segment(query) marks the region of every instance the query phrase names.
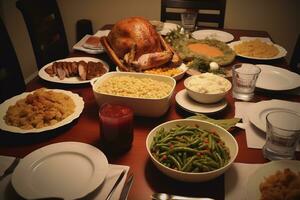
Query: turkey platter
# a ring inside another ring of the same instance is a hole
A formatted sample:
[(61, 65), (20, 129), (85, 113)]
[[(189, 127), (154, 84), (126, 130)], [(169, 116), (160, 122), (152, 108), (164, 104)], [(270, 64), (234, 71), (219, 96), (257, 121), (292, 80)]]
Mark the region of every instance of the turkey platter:
[(103, 46), (108, 54), (111, 58), (122, 71), (141, 71), (157, 67), (168, 66), (175, 67), (180, 65), (182, 61), (178, 54), (166, 43), (162, 36), (157, 33), (153, 25), (149, 21), (142, 17), (130, 17), (119, 21), (114, 25), (111, 31), (108, 36), (101, 37), (100, 40)]

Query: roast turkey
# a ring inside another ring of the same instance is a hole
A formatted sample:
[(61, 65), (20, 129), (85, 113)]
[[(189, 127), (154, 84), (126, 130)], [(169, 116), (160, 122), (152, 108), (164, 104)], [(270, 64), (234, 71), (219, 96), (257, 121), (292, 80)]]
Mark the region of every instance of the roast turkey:
[(177, 66), (181, 64), (181, 60), (177, 53), (166, 43), (162, 36), (157, 33), (154, 26), (146, 19), (142, 17), (130, 17), (119, 21), (115, 24), (110, 32), (107, 37), (102, 37), (101, 42), (107, 52), (113, 60), (119, 67), (122, 71), (140, 71), (160, 66), (167, 65)]

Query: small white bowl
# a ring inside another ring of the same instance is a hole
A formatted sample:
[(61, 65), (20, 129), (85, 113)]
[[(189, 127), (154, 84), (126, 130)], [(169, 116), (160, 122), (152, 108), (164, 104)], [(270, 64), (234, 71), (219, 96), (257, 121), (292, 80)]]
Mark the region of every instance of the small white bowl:
[[(158, 126), (151, 130), (147, 137), (146, 142), (146, 147), (149, 155), (152, 161), (157, 168), (163, 173), (168, 176), (177, 180), (188, 182), (202, 182), (206, 181), (211, 180), (223, 174), (232, 164), (236, 158), (238, 151), (238, 146), (237, 142), (233, 136), (229, 132), (223, 128), (217, 125), (204, 121), (193, 119), (180, 119), (178, 120), (169, 121)], [(167, 167), (154, 158), (155, 157), (151, 154), (150, 147), (154, 137), (161, 128), (168, 130), (177, 126), (178, 125), (198, 126), (202, 129), (209, 131), (214, 130), (220, 137), (225, 144), (229, 149), (230, 159), (228, 163), (224, 166), (218, 169), (212, 171), (206, 172), (195, 173), (189, 172), (184, 172), (180, 171)]]
[[(184, 85), (186, 89), (189, 96), (194, 100), (200, 103), (215, 103), (223, 99), (229, 91), (231, 89), (232, 85), (230, 81), (223, 77), (215, 75), (217, 79), (221, 81), (224, 85), (222, 83), (222, 88), (223, 86), (226, 88), (225, 91), (211, 92), (209, 91), (205, 93), (205, 92), (196, 91), (196, 90), (192, 88), (189, 84), (190, 81), (201, 76), (202, 78), (203, 76), (203, 80), (206, 80), (206, 78), (205, 74), (208, 74), (212, 75), (209, 73), (204, 73), (204, 74), (196, 75), (191, 76), (184, 80)], [(205, 86), (203, 83), (199, 83), (199, 87), (208, 87), (205, 89), (209, 89), (209, 87), (213, 84), (209, 84), (208, 86)], [(207, 80), (208, 82), (208, 77)]]
[[(176, 81), (171, 77), (166, 76), (149, 74), (130, 72), (110, 72), (105, 74), (100, 77), (91, 80), (92, 89), (93, 89), (94, 96), (99, 106), (100, 106), (104, 103), (113, 103), (125, 105), (131, 107), (133, 110), (135, 115), (143, 116), (148, 117), (158, 117), (166, 113), (170, 105), (170, 101), (174, 91), (176, 85)], [(110, 94), (102, 93), (97, 90), (98, 86), (102, 84), (106, 79), (112, 77), (116, 76), (129, 76), (137, 78), (148, 78), (169, 84), (171, 87), (171, 91), (165, 96), (161, 98), (143, 98), (131, 97), (119, 96)]]

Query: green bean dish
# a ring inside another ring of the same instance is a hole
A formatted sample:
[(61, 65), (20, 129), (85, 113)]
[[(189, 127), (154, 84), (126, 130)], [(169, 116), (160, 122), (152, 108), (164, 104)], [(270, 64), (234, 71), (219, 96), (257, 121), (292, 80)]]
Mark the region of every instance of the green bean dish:
[(168, 130), (162, 129), (158, 130), (154, 137), (150, 147), (151, 154), (155, 157), (154, 158), (167, 167), (184, 172), (191, 172), (195, 173), (206, 172), (210, 171), (215, 170), (224, 166), (229, 162), (230, 158), (229, 149), (225, 145), (224, 141), (222, 141), (219, 135), (213, 131), (207, 131), (202, 129), (198, 127), (187, 126), (183, 126), (177, 125), (177, 126)]

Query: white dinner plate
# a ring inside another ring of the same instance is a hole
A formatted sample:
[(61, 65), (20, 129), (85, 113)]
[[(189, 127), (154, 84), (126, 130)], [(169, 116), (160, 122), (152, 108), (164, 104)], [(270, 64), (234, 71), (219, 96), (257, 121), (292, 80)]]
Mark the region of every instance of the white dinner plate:
[(107, 73), (109, 71), (109, 67), (107, 63), (102, 60), (96, 58), (90, 57), (71, 57), (69, 58), (63, 59), (54, 61), (50, 63), (49, 63), (40, 69), (38, 74), (40, 78), (41, 78), (47, 81), (52, 82), (66, 84), (77, 84), (88, 83), (91, 81), (89, 80), (80, 80), (79, 76), (77, 77), (67, 77), (62, 80), (60, 80), (58, 76), (55, 76), (51, 77), (45, 70), (48, 66), (52, 65), (53, 62), (65, 61), (66, 62), (77, 62), (82, 60), (86, 62), (92, 61), (93, 62), (99, 62), (103, 63), (104, 67), (106, 70)]
[(102, 44), (99, 48), (95, 49), (88, 48), (84, 47), (84, 45), (87, 39), (91, 36), (93, 36), (88, 34), (86, 35), (79, 41), (73, 46), (73, 49), (85, 52), (91, 54), (98, 54), (104, 52), (104, 47), (103, 49)]
[(162, 30), (158, 32), (162, 35), (167, 35), (167, 33), (173, 30), (176, 30), (180, 25), (173, 23), (164, 22)]
[[(176, 80), (181, 80), (179, 79), (183, 78), (184, 75), (188, 69), (188, 67), (183, 63), (177, 68), (183, 71), (182, 72), (173, 76), (172, 77)], [(117, 72), (121, 72), (121, 71), (117, 65), (116, 70)]]
[(259, 64), (260, 70), (261, 68), (261, 72), (259, 75), (256, 83), (256, 87), (263, 89), (277, 91), (294, 89), (295, 88), (300, 87), (300, 75), (282, 68), (277, 67), (269, 65), (265, 65)]
[(91, 36), (95, 36), (99, 37), (106, 36), (109, 34), (110, 30), (100, 30), (98, 31), (93, 35), (88, 34), (86, 35), (79, 41), (73, 46), (73, 49), (85, 52), (91, 54), (98, 54), (104, 52), (104, 49), (102, 45), (100, 43), (100, 47), (97, 49), (85, 48), (84, 45), (87, 39)]
[(67, 95), (74, 101), (75, 105), (75, 109), (73, 113), (66, 118), (59, 122), (53, 125), (37, 129), (37, 128), (28, 130), (22, 129), (18, 127), (7, 125), (4, 119), (4, 117), (9, 107), (16, 104), (17, 101), (21, 99), (25, 99), (28, 95), (33, 93), (34, 91), (30, 92), (26, 92), (19, 95), (13, 97), (7, 100), (0, 105), (0, 125), (1, 129), (7, 131), (15, 133), (19, 133), (23, 134), (28, 133), (40, 133), (45, 131), (52, 130), (65, 125), (72, 122), (74, 119), (78, 118), (83, 110), (84, 106), (84, 102), (82, 98), (77, 94), (73, 93), (70, 91), (63, 90), (57, 89), (47, 89), (45, 90), (50, 90), (56, 92), (65, 93), (63, 94)]
[[(286, 56), (287, 52), (283, 47), (276, 44), (273, 44), (278, 50), (279, 51), (277, 55), (273, 57), (268, 58), (264, 58), (248, 56), (240, 54), (236, 52), (236, 53), (238, 56), (250, 59), (263, 60), (269, 60), (278, 59)], [(247, 40), (241, 40), (243, 41), (239, 40), (241, 41), (235, 41), (228, 44), (234, 51), (234, 46), (235, 46), (242, 43), (243, 42)]]
[(300, 173), (300, 161), (294, 160), (280, 160), (276, 161), (272, 161), (267, 163), (263, 165), (259, 168), (251, 175), (249, 176), (246, 189), (246, 194), (247, 200), (256, 200), (260, 199), (261, 194), (259, 189), (260, 183), (264, 181), (266, 177), (267, 177), (274, 174), (279, 170), (283, 171), (284, 169), (288, 168), (292, 171), (296, 173)]
[(227, 32), (218, 30), (197, 30), (192, 33), (192, 37), (198, 40), (207, 39), (215, 39), (226, 43), (232, 41), (234, 38), (235, 37), (231, 34)]
[(212, 104), (202, 104), (197, 102), (193, 100), (189, 97), (187, 92), (186, 89), (183, 89), (176, 94), (175, 99), (179, 106), (185, 110), (189, 112), (196, 113), (214, 113), (224, 109), (227, 105), (227, 101), (224, 99), (216, 103)]
[(62, 142), (49, 145), (36, 150), (29, 154), (23, 159), (20, 162), (12, 174), (12, 184), (17, 193), (26, 199), (34, 199), (50, 197), (57, 197), (65, 199), (75, 199), (83, 197), (97, 188), (103, 182), (108, 171), (108, 162), (106, 156), (98, 149), (88, 144), (77, 142)]
[(281, 100), (269, 100), (267, 101), (262, 101), (253, 104), (248, 107), (248, 111), (247, 114), (251, 123), (255, 125), (256, 127), (265, 132), (266, 132), (266, 115), (271, 112), (273, 111), (282, 110), (287, 110), (300, 113), (300, 103)]

